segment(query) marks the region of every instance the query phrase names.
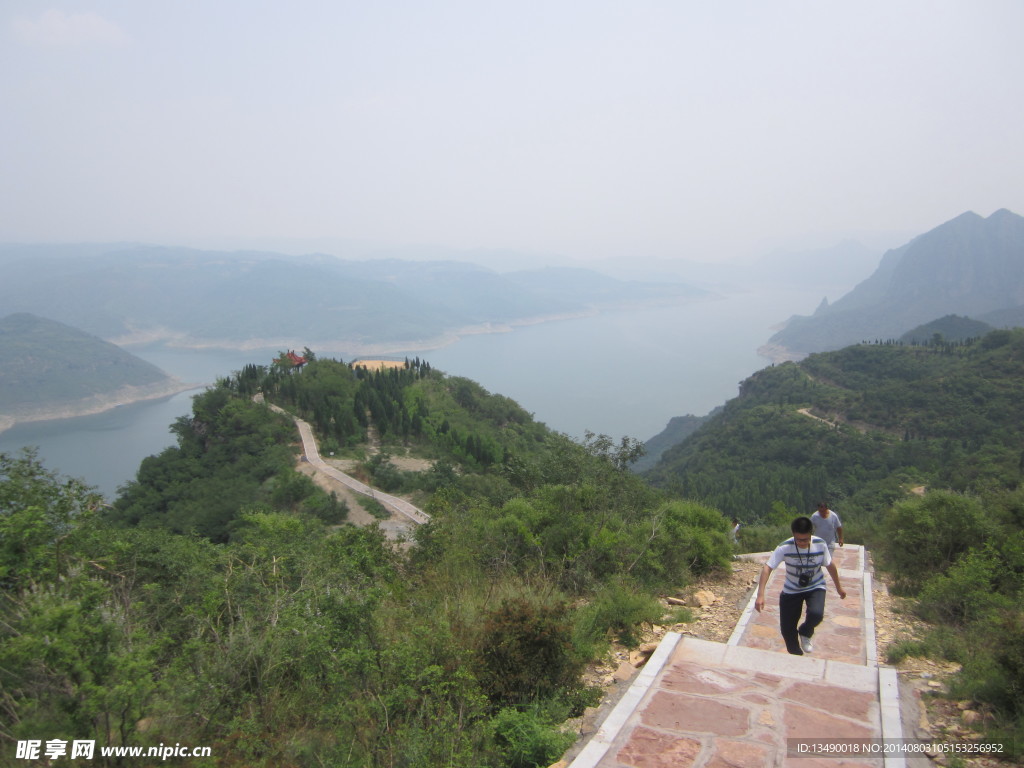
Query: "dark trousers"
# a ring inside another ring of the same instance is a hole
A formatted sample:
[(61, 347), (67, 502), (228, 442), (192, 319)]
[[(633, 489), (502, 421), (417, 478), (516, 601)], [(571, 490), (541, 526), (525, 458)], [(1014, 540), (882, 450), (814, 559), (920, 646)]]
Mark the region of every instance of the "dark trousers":
[[(780, 596), (780, 628), (789, 653), (796, 655), (804, 655), (799, 642), (798, 633), (807, 637), (813, 637), (814, 629), (823, 621), (826, 593), (826, 589), (816, 589), (809, 592), (791, 594), (783, 592)], [(803, 623), (798, 626), (805, 602), (807, 606), (806, 617)]]

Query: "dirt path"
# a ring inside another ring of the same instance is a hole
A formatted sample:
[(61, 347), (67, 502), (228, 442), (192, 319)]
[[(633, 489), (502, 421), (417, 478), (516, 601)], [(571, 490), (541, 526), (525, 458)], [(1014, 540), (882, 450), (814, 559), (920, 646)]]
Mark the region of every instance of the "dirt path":
[(828, 420), (824, 418), (817, 416), (810, 412), (810, 408), (798, 409), (798, 413), (823, 423), (833, 428), (838, 428), (839, 424)]
[[(358, 525), (379, 524), (389, 538), (410, 540), (412, 527), (429, 521), (429, 516), (409, 501), (375, 489), (327, 463), (320, 456), (312, 428), (308, 423), (279, 407), (266, 402), (261, 393), (253, 399), (292, 419), (298, 428), (303, 452), (297, 463), (297, 469), (313, 479), (324, 489), (337, 494), (340, 499), (344, 499), (349, 508), (349, 521)], [(366, 511), (362, 503), (365, 497), (371, 498), (391, 513), (387, 519), (380, 519)]]

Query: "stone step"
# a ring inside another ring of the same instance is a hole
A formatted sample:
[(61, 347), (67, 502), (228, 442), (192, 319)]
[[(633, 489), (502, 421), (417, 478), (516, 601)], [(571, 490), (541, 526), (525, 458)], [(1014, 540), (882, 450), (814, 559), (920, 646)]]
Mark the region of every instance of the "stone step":
[(767, 586), (765, 612), (755, 612), (753, 595), (728, 643), (717, 643), (669, 633), (592, 738), (570, 763), (571, 768), (701, 768), (789, 766), (800, 768), (871, 766), (898, 768), (908, 763), (900, 754), (883, 757), (811, 756), (816, 740), (870, 740), (874, 745), (903, 738), (896, 673), (892, 668), (877, 667), (871, 573), (863, 547), (837, 549), (836, 560), (847, 599), (840, 600), (830, 580), (825, 622), (815, 631), (815, 653), (801, 657), (787, 654), (779, 632), (777, 602), (783, 579), (778, 570)]

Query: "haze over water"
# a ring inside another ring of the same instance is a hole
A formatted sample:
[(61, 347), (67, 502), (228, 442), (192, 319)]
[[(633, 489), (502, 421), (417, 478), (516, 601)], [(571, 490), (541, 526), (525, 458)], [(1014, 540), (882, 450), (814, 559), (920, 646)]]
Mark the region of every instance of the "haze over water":
[(616, 437), (629, 436), (645, 441), (662, 431), (671, 417), (688, 414), (703, 415), (737, 394), (739, 381), (771, 363), (756, 353), (772, 334), (771, 327), (799, 310), (807, 295), (789, 291), (758, 294), (750, 292), (678, 306), (615, 312), (518, 328), (510, 333), (468, 337), (451, 346), (420, 355), (438, 369), (475, 380), (490, 391), (509, 396), (551, 428), (580, 439), (587, 430)]
[[(794, 313), (807, 311), (808, 294), (795, 291), (743, 292), (680, 306), (621, 311), (520, 327), (509, 332), (465, 337), (445, 348), (406, 354), (419, 357), (447, 374), (474, 379), (491, 392), (509, 396), (549, 427), (579, 439), (587, 431), (647, 440), (662, 431), (671, 417), (688, 414), (703, 415), (737, 395), (739, 382), (770, 363), (755, 351), (771, 336), (771, 327)], [(133, 479), (142, 459), (176, 443), (168, 427), (179, 417), (190, 413), (193, 391), (155, 402), (126, 405), (96, 416), (22, 425), (0, 434), (0, 452), (15, 453), (25, 446), (38, 446), (46, 467), (65, 475), (82, 478), (112, 499), (120, 485)], [(129, 350), (184, 381), (207, 384), (249, 363), (268, 364), (277, 350), (246, 352), (191, 351), (153, 348)]]

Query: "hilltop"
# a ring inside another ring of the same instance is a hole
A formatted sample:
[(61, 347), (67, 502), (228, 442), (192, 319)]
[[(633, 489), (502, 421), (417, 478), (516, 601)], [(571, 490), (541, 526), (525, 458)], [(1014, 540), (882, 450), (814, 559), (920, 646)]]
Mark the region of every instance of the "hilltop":
[(166, 396), (191, 388), (152, 365), (108, 342), (62, 323), (25, 313), (16, 313), (0, 319), (0, 357), (5, 363), (0, 369), (0, 429), (8, 428), (17, 422), (78, 416), (107, 410), (121, 404)]

